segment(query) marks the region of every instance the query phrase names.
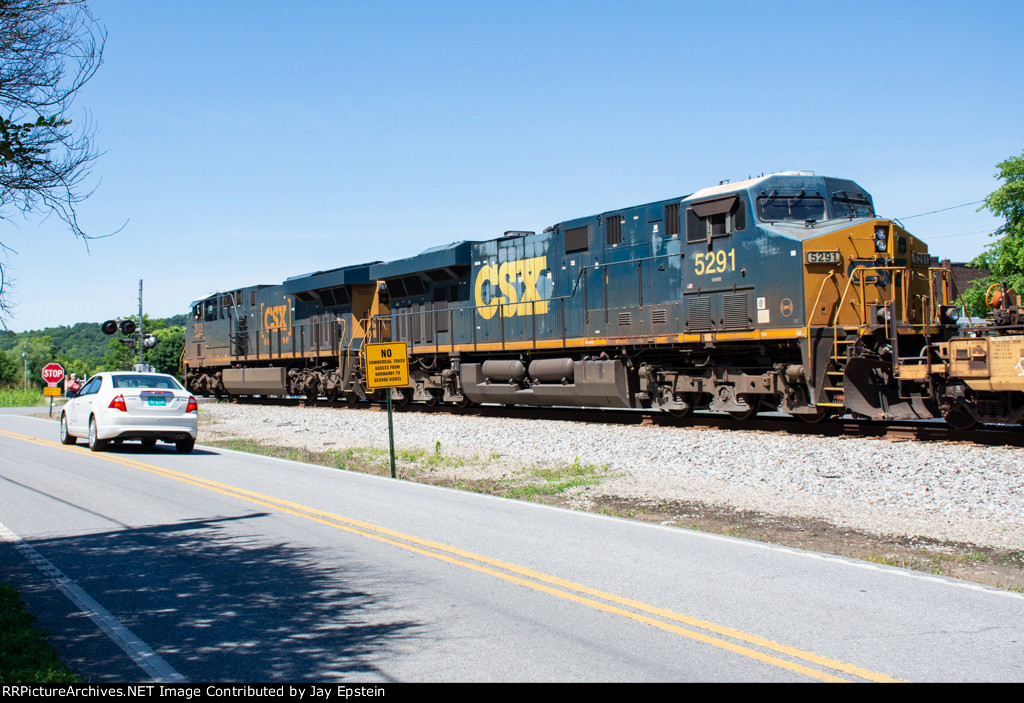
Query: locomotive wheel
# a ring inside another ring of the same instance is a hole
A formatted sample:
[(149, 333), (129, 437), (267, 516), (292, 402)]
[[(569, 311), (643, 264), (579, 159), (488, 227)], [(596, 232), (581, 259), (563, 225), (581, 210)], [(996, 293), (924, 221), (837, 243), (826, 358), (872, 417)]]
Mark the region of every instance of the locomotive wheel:
[(410, 396), (408, 392), (395, 390), (391, 390), (391, 395), (393, 407), (403, 408), (409, 404), (410, 400)]
[(963, 407), (958, 407), (943, 415), (945, 422), (952, 428), (958, 430), (969, 430), (978, 424), (976, 419)]
[(741, 411), (729, 411), (729, 415), (733, 418), (740, 421), (747, 420), (756, 416), (760, 408), (760, 400), (757, 396), (743, 395), (738, 398), (747, 403), (749, 409)]
[(681, 418), (686, 416), (690, 414), (692, 407), (682, 408), (665, 408), (669, 415), (676, 418)]
[(803, 414), (793, 415), (804, 422), (810, 424), (815, 424), (824, 420), (832, 416), (834, 412), (829, 408), (824, 408), (818, 407), (816, 413), (810, 414)]
[(440, 396), (436, 392), (430, 391), (426, 391), (427, 397), (424, 403), (429, 407), (434, 407), (438, 405), (440, 401)]
[(455, 401), (455, 405), (460, 408), (463, 409), (470, 407), (473, 403), (468, 397), (462, 396), (461, 400)]

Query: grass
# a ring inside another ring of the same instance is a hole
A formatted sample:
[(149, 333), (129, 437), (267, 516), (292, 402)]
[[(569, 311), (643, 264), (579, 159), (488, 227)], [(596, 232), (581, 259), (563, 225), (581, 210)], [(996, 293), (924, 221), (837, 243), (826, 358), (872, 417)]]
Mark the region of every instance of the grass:
[[(971, 564), (984, 563), (988, 561), (988, 556), (982, 552), (954, 553), (949, 553), (921, 548), (916, 556), (900, 556), (889, 554), (870, 553), (859, 558), (863, 560), (879, 564), (926, 572), (936, 575), (956, 576), (957, 568)], [(1004, 567), (1011, 564), (1004, 556), (1001, 560)], [(1015, 590), (1012, 586), (1008, 590)]]
[[(460, 468), (477, 463), (488, 463), (501, 457), (497, 454), (491, 454), (486, 458), (474, 457), (468, 460), (444, 452), (439, 441), (432, 451), (421, 449), (396, 449), (396, 466), (399, 477), (415, 479), (422, 477), (428, 482), (439, 483), (463, 490), (493, 494), (524, 500), (541, 500), (545, 497), (561, 494), (573, 488), (588, 485), (598, 485), (607, 468), (581, 463), (578, 458), (571, 464), (553, 467), (526, 467), (508, 474), (498, 480), (468, 480), (440, 474), (444, 469)], [(353, 448), (317, 451), (266, 445), (247, 439), (234, 439), (211, 442), (213, 446), (329, 467), (379, 475), (390, 475), (390, 459), (388, 450), (373, 448)]]
[(0, 407), (33, 407), (47, 404), (47, 398), (43, 396), (42, 391), (37, 388), (31, 388), (27, 390), (20, 388), (11, 387), (0, 389)]
[(0, 683), (78, 683), (82, 680), (70, 671), (59, 659), (55, 650), (33, 626), (34, 617), (26, 611), (22, 599), (13, 588), (5, 584), (0, 584)]
[(550, 468), (532, 467), (515, 473), (505, 478), (502, 483), (509, 484), (503, 495), (513, 498), (531, 500), (537, 500), (541, 497), (559, 494), (576, 487), (599, 484), (603, 470), (594, 465), (582, 464), (577, 456), (572, 464)]
[[(306, 449), (264, 445), (250, 439), (234, 439), (222, 441), (211, 442), (212, 445), (255, 454), (280, 458), (333, 468), (382, 475), (390, 475), (390, 456), (387, 450), (375, 448), (350, 448), (334, 450), (313, 451)], [(401, 467), (400, 474), (404, 479), (414, 476), (424, 467), (437, 468), (464, 466), (464, 461), (441, 452), (438, 446), (432, 454), (420, 449), (396, 449), (396, 465)]]

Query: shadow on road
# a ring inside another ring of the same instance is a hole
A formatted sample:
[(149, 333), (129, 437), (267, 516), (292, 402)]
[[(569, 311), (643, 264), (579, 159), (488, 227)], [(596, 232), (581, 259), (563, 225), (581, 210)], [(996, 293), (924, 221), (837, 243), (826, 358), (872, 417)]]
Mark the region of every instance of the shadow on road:
[(243, 515), (32, 541), (31, 545), (64, 572), (181, 673), (193, 681), (264, 681), (389, 680), (371, 661), (386, 659), (388, 650), (419, 636), (421, 623), (391, 620), (386, 594), (390, 588), (364, 559), (341, 552), (334, 567), (318, 563), (317, 549), (267, 541), (248, 531), (247, 521), (264, 519), (269, 513), (252, 513)]

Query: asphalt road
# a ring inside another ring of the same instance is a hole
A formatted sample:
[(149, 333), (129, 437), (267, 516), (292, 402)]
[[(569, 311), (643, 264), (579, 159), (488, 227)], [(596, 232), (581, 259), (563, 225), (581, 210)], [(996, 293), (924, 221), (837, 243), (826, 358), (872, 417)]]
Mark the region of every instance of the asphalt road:
[(67, 661), (90, 681), (187, 680), (197, 682), (258, 681), (812, 681), (817, 680), (1024, 681), (1024, 597), (959, 581), (755, 542), (570, 511), (198, 446), (193, 454), (179, 457), (169, 445), (146, 450), (133, 444), (99, 454), (58, 444), (56, 422), (4, 413), (0, 418), (0, 524), (0, 578), (20, 588)]

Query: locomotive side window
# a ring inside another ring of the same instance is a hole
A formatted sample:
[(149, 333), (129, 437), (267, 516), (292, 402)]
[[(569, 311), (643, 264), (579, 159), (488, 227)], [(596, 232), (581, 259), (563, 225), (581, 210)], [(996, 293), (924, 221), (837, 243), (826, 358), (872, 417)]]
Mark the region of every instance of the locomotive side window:
[(797, 221), (820, 221), (826, 219), (824, 199), (819, 196), (808, 196), (801, 194), (787, 196), (773, 193), (758, 198), (757, 203), (758, 216), (761, 221), (770, 222)]
[(708, 241), (712, 238), (727, 236), (731, 233), (745, 229), (745, 210), (743, 201), (736, 195), (731, 195), (727, 197), (694, 203), (687, 209), (687, 243), (694, 243)]
[(587, 226), (564, 230), (564, 247), (566, 253), (586, 250), (589, 246), (589, 231)]

